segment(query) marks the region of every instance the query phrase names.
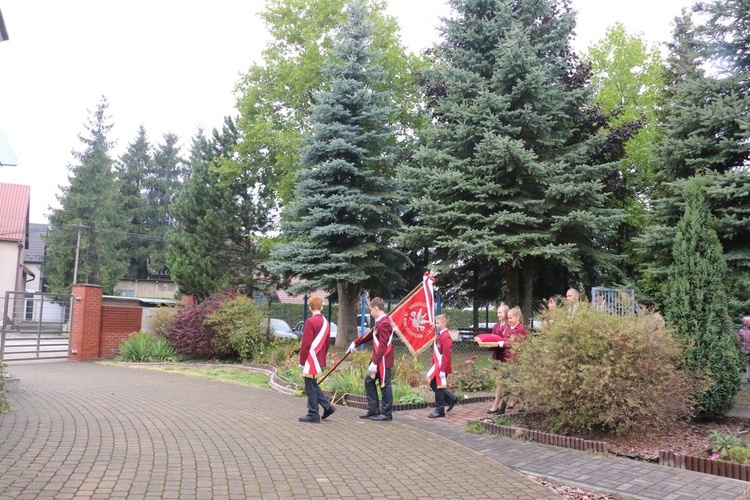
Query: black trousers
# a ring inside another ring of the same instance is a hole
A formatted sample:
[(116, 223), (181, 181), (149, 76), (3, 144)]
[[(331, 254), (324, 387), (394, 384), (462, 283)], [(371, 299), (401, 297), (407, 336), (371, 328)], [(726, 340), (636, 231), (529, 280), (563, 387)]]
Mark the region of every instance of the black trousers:
[(305, 391), (308, 397), (307, 406), (308, 411), (306, 415), (317, 417), (319, 417), (319, 406), (321, 406), (325, 409), (329, 409), (332, 405), (318, 385), (316, 378), (312, 377), (303, 377), (305, 382)]
[(438, 388), (436, 381), (437, 377), (430, 379), (430, 387), (433, 392), (435, 392), (435, 411), (439, 413), (444, 413), (444, 409), (447, 402), (455, 402), (459, 399), (446, 388)]
[(382, 399), (382, 407), (379, 403), (377, 389), (380, 385), (380, 378), (378, 374), (373, 378), (368, 374), (365, 375), (364, 381), (368, 405), (368, 413), (373, 414), (379, 413), (392, 418), (393, 400), (393, 396), (391, 384), (391, 368), (385, 369), (385, 377), (384, 386), (380, 388)]

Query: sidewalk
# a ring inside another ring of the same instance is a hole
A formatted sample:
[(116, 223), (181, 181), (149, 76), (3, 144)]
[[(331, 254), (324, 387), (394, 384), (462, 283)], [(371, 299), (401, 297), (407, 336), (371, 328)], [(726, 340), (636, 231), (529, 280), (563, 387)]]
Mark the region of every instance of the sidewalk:
[(422, 429), (429, 430), (474, 450), (522, 473), (554, 482), (578, 487), (585, 490), (613, 494), (629, 499), (729, 499), (746, 498), (750, 490), (750, 483), (721, 477), (642, 462), (489, 435), (477, 435), (468, 433), (463, 429), (469, 420), (485, 417), (486, 404), (457, 405), (444, 419), (428, 419), (429, 410), (414, 410), (397, 413), (398, 420)]

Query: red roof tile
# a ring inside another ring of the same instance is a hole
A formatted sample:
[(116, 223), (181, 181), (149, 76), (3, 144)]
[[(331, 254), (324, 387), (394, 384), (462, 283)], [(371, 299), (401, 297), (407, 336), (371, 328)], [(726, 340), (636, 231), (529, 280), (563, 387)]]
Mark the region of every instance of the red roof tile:
[[(285, 290), (277, 289), (276, 294), (280, 302), (286, 304), (304, 304), (304, 294), (293, 296), (286, 291)], [(322, 290), (315, 290), (306, 294), (309, 298), (316, 297), (322, 297), (325, 304), (327, 301), (328, 293)], [(291, 281), (291, 285), (299, 284), (302, 281), (294, 277)]]
[(0, 183), (0, 240), (24, 242), (28, 222), (30, 201), (30, 186), (4, 183)]

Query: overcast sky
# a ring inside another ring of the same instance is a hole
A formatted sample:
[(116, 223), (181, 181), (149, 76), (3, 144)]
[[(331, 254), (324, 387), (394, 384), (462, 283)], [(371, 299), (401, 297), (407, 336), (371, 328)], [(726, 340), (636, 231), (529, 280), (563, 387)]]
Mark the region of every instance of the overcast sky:
[[(10, 39), (0, 44), (0, 125), (11, 145), (20, 164), (16, 167), (0, 167), (0, 181), (31, 185), (31, 222), (46, 222), (50, 206), (59, 206), (55, 197), (61, 184), (67, 184), (67, 166), (72, 160), (71, 151), (82, 149), (77, 137), (82, 131), (88, 115), (103, 95), (108, 98), (117, 156), (135, 137), (139, 126), (144, 125), (152, 145), (160, 142), (164, 133), (172, 132), (180, 136), (184, 151), (199, 126), (208, 130), (221, 125), (224, 115), (235, 115), (233, 89), (239, 78), (259, 56), (268, 38), (257, 15), (265, 3), (261, 0), (214, 0), (210, 1), (158, 0), (103, 1), (99, 0), (0, 0), (0, 6)], [(571, 0), (579, 14), (575, 48), (581, 51), (604, 36), (606, 28), (620, 20), (632, 34), (640, 33), (652, 44), (669, 40), (672, 21), (682, 7), (691, 5), (693, 0)], [(446, 0), (390, 0), (389, 12), (400, 20), (403, 41), (410, 50), (418, 51), (436, 42), (439, 18), (449, 14)]]

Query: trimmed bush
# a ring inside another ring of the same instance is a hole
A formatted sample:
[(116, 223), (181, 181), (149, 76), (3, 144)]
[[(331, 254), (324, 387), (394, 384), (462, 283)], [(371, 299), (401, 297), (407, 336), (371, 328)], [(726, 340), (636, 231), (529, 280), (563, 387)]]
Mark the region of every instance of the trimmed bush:
[(150, 332), (157, 336), (164, 337), (168, 337), (168, 329), (179, 309), (176, 307), (159, 307), (152, 311), (146, 322), (148, 328)]
[(581, 432), (598, 431), (620, 434), (655, 431), (668, 428), (674, 421), (691, 417), (695, 393), (703, 387), (702, 381), (690, 377), (681, 369), (682, 359), (681, 345), (664, 328), (656, 326), (649, 317), (632, 315), (619, 316), (596, 311), (581, 302), (574, 316), (564, 309), (554, 310), (544, 323), (541, 335), (529, 336), (521, 347), (513, 349), (519, 354), (514, 362), (505, 366), (510, 372), (507, 387), (511, 395), (524, 401), (526, 408), (543, 411), (550, 430)]
[(258, 307), (254, 301), (243, 295), (239, 295), (233, 298), (221, 302), (216, 310), (206, 316), (203, 324), (214, 333), (210, 344), (215, 357), (237, 359), (243, 362), (252, 361), (261, 350), (261, 346), (268, 340), (266, 317), (263, 309)]

